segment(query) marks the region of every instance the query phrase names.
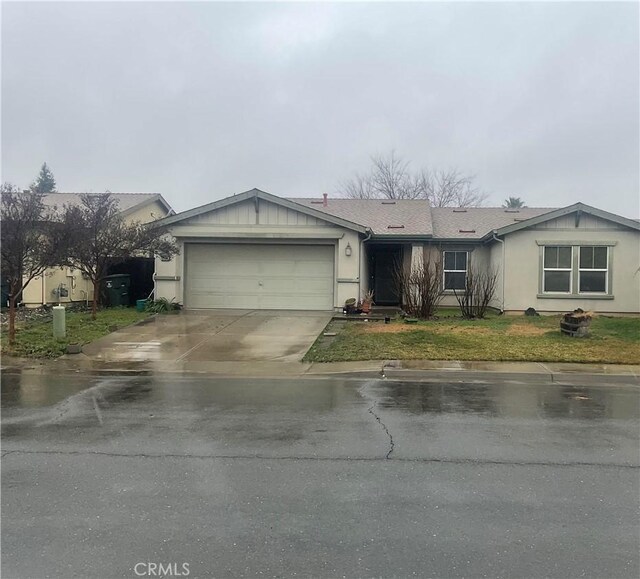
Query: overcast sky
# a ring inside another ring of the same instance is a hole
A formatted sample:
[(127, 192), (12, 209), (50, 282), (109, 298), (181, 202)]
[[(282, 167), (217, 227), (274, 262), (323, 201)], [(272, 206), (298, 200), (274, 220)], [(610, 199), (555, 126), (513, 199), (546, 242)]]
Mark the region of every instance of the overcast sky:
[(560, 206), (580, 201), (631, 217), (639, 217), (639, 3), (472, 3), (376, 4), (193, 3), (2, 3), (2, 179), (26, 188), (44, 160), (52, 167), (61, 191), (160, 192), (179, 211), (255, 187), (283, 196), (334, 195), (340, 180), (369, 167), (369, 155), (394, 150), (417, 167), (457, 168), (475, 175), (477, 184), (490, 194), (490, 205), (499, 205), (506, 196), (521, 196), (529, 206)]

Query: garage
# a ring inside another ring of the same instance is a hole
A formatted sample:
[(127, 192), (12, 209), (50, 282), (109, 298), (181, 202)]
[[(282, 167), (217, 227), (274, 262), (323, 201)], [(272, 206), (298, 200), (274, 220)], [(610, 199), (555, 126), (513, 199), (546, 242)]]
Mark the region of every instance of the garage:
[(192, 309), (221, 308), (315, 310), (332, 310), (334, 302), (334, 260), (335, 248), (333, 244), (319, 245), (264, 244), (186, 243), (185, 248), (185, 306)]

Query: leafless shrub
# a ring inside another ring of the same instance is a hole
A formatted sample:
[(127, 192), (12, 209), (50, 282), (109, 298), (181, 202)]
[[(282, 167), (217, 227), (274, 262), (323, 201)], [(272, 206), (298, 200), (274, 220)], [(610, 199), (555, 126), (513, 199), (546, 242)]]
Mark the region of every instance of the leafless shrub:
[(440, 260), (428, 259), (414, 264), (409, 268), (405, 268), (402, 263), (398, 262), (394, 265), (393, 277), (397, 292), (401, 299), (403, 308), (410, 316), (425, 319), (433, 317), (443, 296), (442, 281), (442, 265)]
[(485, 269), (469, 268), (466, 278), (464, 290), (453, 290), (457, 300), (463, 317), (469, 319), (480, 319), (484, 318), (487, 309), (496, 291), (498, 274), (495, 269)]

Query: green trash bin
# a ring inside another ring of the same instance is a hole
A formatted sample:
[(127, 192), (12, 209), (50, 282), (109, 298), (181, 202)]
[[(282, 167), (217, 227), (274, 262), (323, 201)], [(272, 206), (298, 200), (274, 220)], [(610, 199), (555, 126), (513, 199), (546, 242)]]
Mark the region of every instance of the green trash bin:
[(145, 299), (141, 299), (136, 301), (136, 310), (139, 312), (144, 312), (146, 307), (147, 300)]
[(129, 306), (130, 304), (129, 292), (130, 284), (130, 274), (114, 274), (105, 277), (103, 280), (103, 286), (105, 289), (107, 295), (108, 305), (113, 307), (118, 306)]
[(2, 308), (8, 307), (8, 303), (10, 291), (10, 288), (9, 283), (2, 282), (1, 287), (1, 300), (0, 307), (4, 307)]

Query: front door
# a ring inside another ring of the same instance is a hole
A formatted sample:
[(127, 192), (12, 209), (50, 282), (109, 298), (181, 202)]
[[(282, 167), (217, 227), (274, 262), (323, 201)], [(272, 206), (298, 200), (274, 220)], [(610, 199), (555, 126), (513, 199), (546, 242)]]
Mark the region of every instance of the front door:
[(371, 273), (370, 286), (374, 292), (374, 303), (377, 305), (383, 305), (392, 306), (399, 305), (400, 300), (394, 279), (394, 270), (397, 265), (401, 263), (402, 255), (402, 248), (399, 246), (390, 246), (386, 247), (382, 246), (371, 250), (370, 275)]

